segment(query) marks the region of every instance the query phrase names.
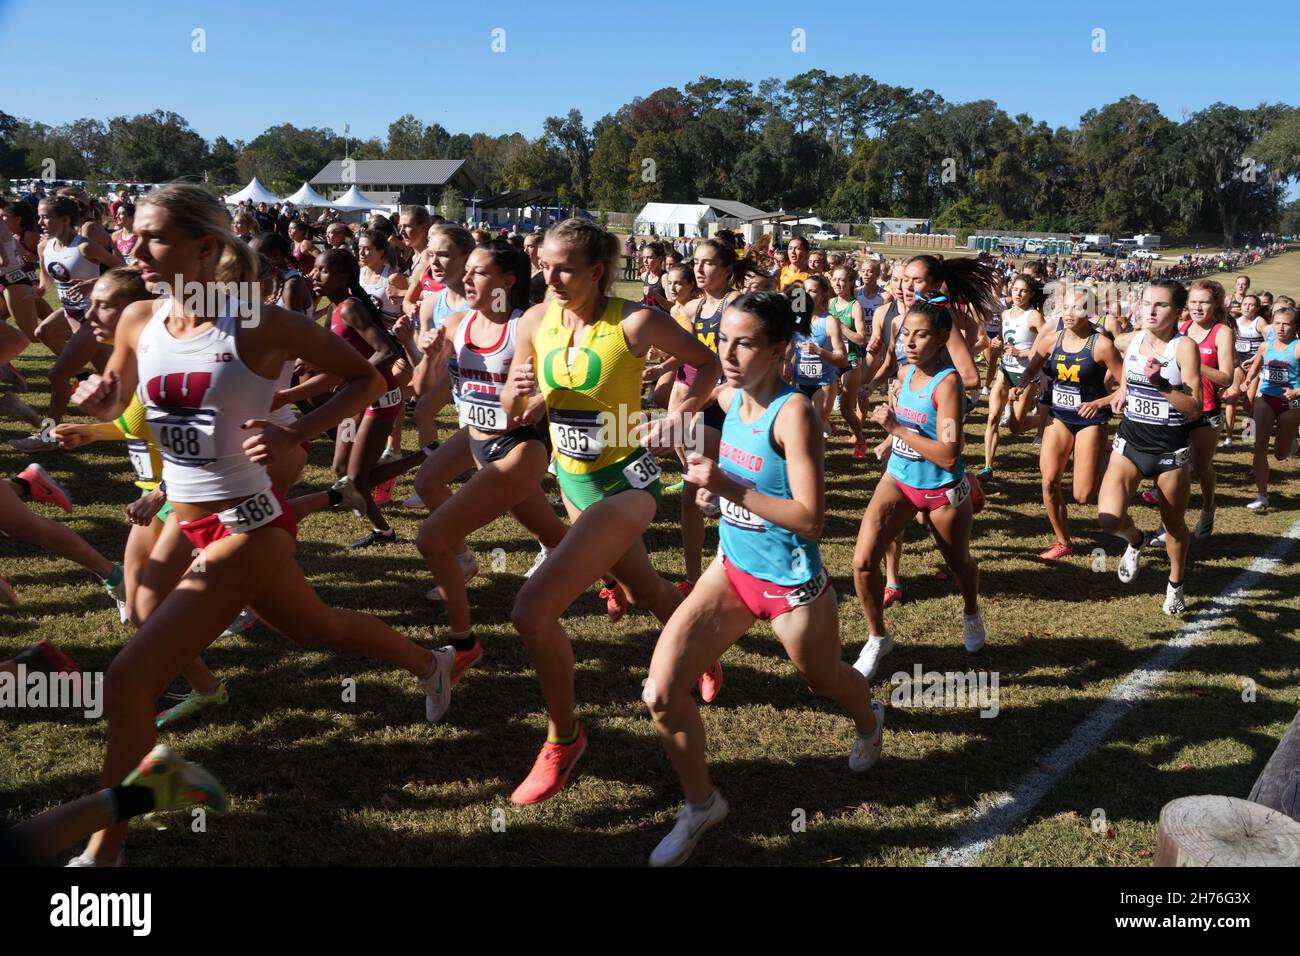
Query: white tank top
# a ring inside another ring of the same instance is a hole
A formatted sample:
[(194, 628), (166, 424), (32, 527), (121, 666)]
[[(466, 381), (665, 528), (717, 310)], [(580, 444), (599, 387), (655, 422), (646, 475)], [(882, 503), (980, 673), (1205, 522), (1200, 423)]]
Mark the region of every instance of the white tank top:
[(1145, 329), (1134, 334), (1124, 360), (1124, 368), (1127, 387), (1125, 418), (1138, 424), (1181, 428), (1187, 423), (1180, 411), (1169, 402), (1168, 395), (1157, 390), (1151, 383), (1144, 369), (1149, 358), (1156, 357), (1161, 363), (1163, 377), (1176, 388), (1182, 385), (1181, 369), (1176, 356), (1180, 334), (1173, 337), (1159, 356), (1149, 356), (1142, 353), (1141, 347), (1145, 337)]
[(365, 271), (361, 273), (360, 283), (363, 289), (370, 295), (376, 306), (386, 317), (395, 318), (401, 314), (400, 305), (392, 299), (388, 289), (387, 279), (392, 273), (392, 267), (387, 264), (374, 282), (368, 283), (365, 279)]
[[(1036, 336), (1029, 320), (1034, 310), (1026, 310), (1015, 318), (1008, 318), (1005, 312), (1002, 318), (1002, 329), (1001, 336), (1005, 345), (1020, 350), (1032, 349)], [(1000, 360), (1003, 370), (1017, 373), (1023, 372), (1026, 367), (1026, 358), (1008, 355), (1005, 350)]]
[(19, 248), (19, 240), (11, 233), (9, 239), (3, 242), (6, 265), (0, 277), (4, 282), (19, 282), (28, 277), (23, 257)]
[(498, 341), (490, 347), (473, 346), (468, 335), (475, 320), (491, 325), (480, 318), (477, 311), (470, 311), (458, 326), (453, 338), (453, 352), (450, 364), (453, 384), (453, 394), (462, 427), (471, 425), (484, 432), (504, 432), (506, 428), (506, 415), (501, 403), (501, 395), (514, 354), (517, 322), (522, 310), (516, 310), (502, 327)]
[(1265, 336), (1260, 334), (1258, 330), (1258, 316), (1244, 323), (1240, 317), (1236, 321), (1235, 351), (1246, 360), (1253, 359), (1265, 340)]
[(56, 240), (51, 239), (44, 245), (43, 262), (44, 269), (55, 281), (59, 298), (65, 312), (80, 319), (88, 305), (86, 295), (74, 288), (73, 283), (99, 277), (99, 267), (84, 256), (78, 247), (86, 240), (76, 233), (69, 244), (55, 248)]
[(191, 339), (176, 339), (165, 325), (173, 300), (164, 299), (140, 334), (137, 344), (138, 398), (146, 407), (146, 416), (155, 444), (161, 453), (168, 498), (177, 502), (202, 502), (248, 497), (268, 489), (271, 485), (264, 466), (249, 461), (242, 448), (248, 433), (241, 427), (246, 420), (266, 418), (278, 381), (262, 377), (244, 364), (237, 348), (238, 317), (224, 313)]

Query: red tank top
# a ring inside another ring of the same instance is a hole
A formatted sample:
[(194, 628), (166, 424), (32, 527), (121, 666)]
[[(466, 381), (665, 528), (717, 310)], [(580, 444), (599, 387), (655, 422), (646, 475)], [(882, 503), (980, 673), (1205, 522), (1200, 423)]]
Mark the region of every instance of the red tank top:
[[(343, 339), (355, 348), (368, 361), (374, 354), (375, 350), (365, 339), (362, 335), (346, 323), (342, 316), (342, 306), (348, 299), (334, 305), (331, 312), (330, 327), (331, 332)], [(386, 364), (378, 369), (385, 379), (387, 387), (391, 389), (396, 384), (396, 380), (392, 373), (390, 365)]]
[[(1222, 324), (1216, 323), (1201, 342), (1197, 343), (1202, 366), (1218, 370), (1218, 358), (1216, 344), (1217, 334)], [(1219, 401), (1218, 390), (1207, 376), (1202, 376), (1203, 400), (1202, 412), (1213, 412), (1219, 408)], [(1180, 325), (1180, 332), (1186, 336), (1192, 324), (1190, 319)]]

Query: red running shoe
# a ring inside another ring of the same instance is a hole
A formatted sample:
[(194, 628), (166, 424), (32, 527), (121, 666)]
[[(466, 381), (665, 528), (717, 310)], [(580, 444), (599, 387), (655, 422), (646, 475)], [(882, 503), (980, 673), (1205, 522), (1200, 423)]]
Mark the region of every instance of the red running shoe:
[(457, 684), (467, 669), (477, 663), (483, 656), (481, 644), (476, 640), (473, 646), (468, 650), (462, 651), (456, 650), (450, 677), (450, 682), (453, 687)]
[(566, 784), (573, 768), (586, 749), (586, 739), (585, 730), (579, 726), (578, 735), (572, 743), (564, 744), (548, 741), (544, 744), (530, 773), (511, 795), (511, 801), (516, 804), (525, 805), (540, 803), (557, 794)]
[(1040, 558), (1047, 561), (1055, 561), (1062, 557), (1073, 555), (1075, 552), (1071, 546), (1058, 542), (1039, 554)]
[(884, 590), (882, 609), (887, 608), (894, 604), (900, 604), (905, 602), (904, 594), (901, 588), (891, 585), (887, 585)]
[(373, 490), (373, 499), (376, 505), (384, 505), (392, 502), (396, 478), (393, 478), (379, 484)]
[(52, 503), (67, 513), (73, 512), (73, 506), (69, 496), (64, 488), (48, 474), (42, 466), (36, 463), (32, 463), (16, 476), (29, 483), (31, 500)]
[(676, 586), (680, 593), (682, 593), (684, 597), (688, 595), (693, 591), (694, 583), (688, 580), (683, 580), (676, 585)]
[(617, 623), (625, 614), (628, 606), (626, 596), (620, 584), (615, 582), (612, 587), (601, 587), (600, 597), (606, 601), (607, 613), (611, 622)]
[(712, 703), (719, 695), (724, 683), (723, 671), (719, 660), (714, 662), (712, 668), (701, 676), (698, 686), (701, 699), (704, 703)]
[(853, 459), (862, 459), (866, 457), (869, 448), (865, 442), (856, 442), (854, 446), (853, 455)]
[(1158, 506), (1160, 501), (1158, 494), (1152, 491), (1144, 491), (1140, 496), (1142, 503), (1151, 506)]

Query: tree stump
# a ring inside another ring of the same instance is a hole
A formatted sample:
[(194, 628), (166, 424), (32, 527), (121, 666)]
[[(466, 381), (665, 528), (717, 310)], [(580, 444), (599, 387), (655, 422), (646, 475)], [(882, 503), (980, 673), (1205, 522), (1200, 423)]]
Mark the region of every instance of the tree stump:
[(1280, 812), (1248, 801), (1226, 796), (1204, 795), (1177, 799), (1165, 805), (1160, 814), (1155, 866), (1231, 867), (1236, 866), (1300, 866), (1300, 823)]

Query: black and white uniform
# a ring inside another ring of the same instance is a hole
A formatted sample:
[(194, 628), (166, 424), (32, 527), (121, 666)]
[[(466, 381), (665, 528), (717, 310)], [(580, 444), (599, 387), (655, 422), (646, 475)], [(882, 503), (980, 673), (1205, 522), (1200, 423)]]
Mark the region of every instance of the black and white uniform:
[(1237, 357), (1238, 365), (1242, 367), (1254, 359), (1265, 341), (1265, 334), (1259, 332), (1258, 327), (1259, 315), (1243, 324), (1241, 318), (1235, 319), (1235, 338), (1234, 347)]
[(43, 252), (43, 268), (55, 281), (60, 302), (67, 316), (78, 321), (83, 319), (88, 303), (87, 297), (75, 287), (75, 283), (89, 279), (96, 279), (100, 274), (99, 266), (85, 257), (79, 248), (86, 240), (79, 234), (75, 234), (69, 244), (65, 245), (52, 239), (46, 242)]
[(391, 266), (386, 264), (383, 270), (373, 282), (366, 282), (364, 269), (361, 274), (360, 283), (364, 291), (368, 293), (372, 301), (383, 316), (385, 323), (390, 327), (401, 314), (401, 302), (393, 299), (389, 292), (387, 280), (394, 271)]
[(485, 440), (470, 435), (471, 452), (480, 465), (499, 460), (519, 444), (531, 440), (540, 441), (550, 451), (549, 430), (544, 423), (507, 430), (507, 414), (501, 403), (501, 392), (507, 380), (514, 354), (517, 323), (522, 311), (516, 310), (502, 327), (498, 341), (490, 347), (475, 346), (468, 333), (480, 314), (475, 310), (467, 313), (454, 332), (452, 357), (449, 363), (453, 386), (452, 392), (461, 427), (492, 435)]
[[(1162, 393), (1153, 386), (1144, 370), (1149, 356), (1142, 353), (1145, 329), (1134, 334), (1124, 360), (1124, 368), (1127, 391), (1124, 413), (1113, 447), (1114, 452), (1124, 455), (1136, 465), (1143, 476), (1148, 478), (1186, 466), (1190, 460), (1189, 443), (1190, 424), (1170, 401), (1167, 393)], [(1179, 342), (1184, 336), (1176, 335), (1157, 358), (1161, 362), (1163, 376), (1175, 389), (1182, 385), (1181, 370), (1176, 357)]]

